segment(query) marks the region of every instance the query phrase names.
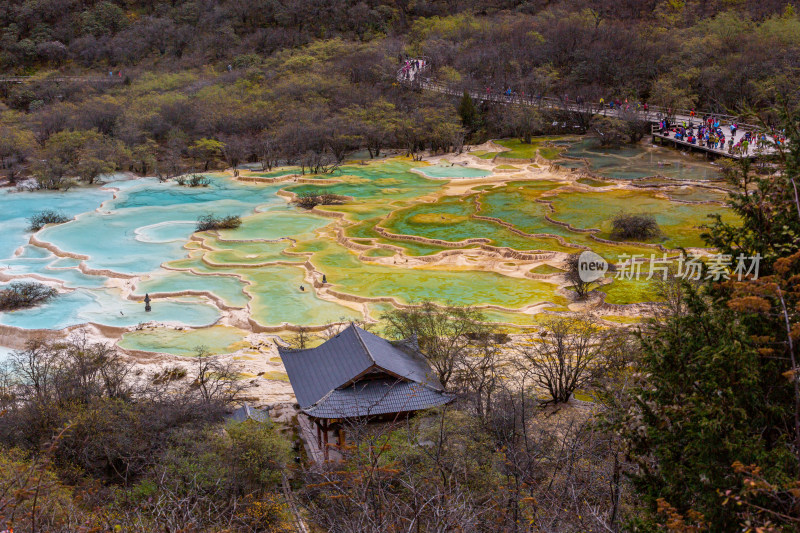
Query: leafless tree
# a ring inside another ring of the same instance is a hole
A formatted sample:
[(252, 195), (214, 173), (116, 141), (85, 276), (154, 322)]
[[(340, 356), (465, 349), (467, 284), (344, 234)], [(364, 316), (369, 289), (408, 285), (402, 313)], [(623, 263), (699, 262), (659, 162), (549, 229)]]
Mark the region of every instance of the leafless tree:
[(369, 331), (374, 328), (374, 323), (368, 322), (362, 319), (356, 320), (351, 320), (344, 316), (339, 317), (338, 321), (327, 325), (328, 327), (321, 334), (322, 338), (328, 340), (334, 337), (351, 325), (354, 325), (364, 330)]
[(461, 358), (452, 381), (450, 391), (458, 394), (469, 407), (482, 421), (493, 416), (490, 411), (495, 404), (494, 395), (501, 390), (503, 381), (508, 379), (508, 366), (502, 348), (503, 336), (487, 332), (474, 340), (472, 349)]
[(220, 135), (218, 140), (224, 143), (222, 150), (223, 156), (229, 167), (235, 168), (241, 163), (247, 160), (255, 150), (254, 143), (251, 136), (246, 134), (236, 134), (232, 135)]
[(155, 170), (156, 174), (160, 181), (165, 181), (185, 173), (188, 169), (183, 160), (183, 154), (187, 148), (185, 140), (181, 138), (173, 138), (168, 141), (161, 155), (161, 162)]
[(527, 335), (517, 348), (518, 352), (521, 357), (521, 370), (529, 374), (535, 384), (549, 393), (551, 398), (544, 403), (563, 403), (569, 401), (573, 392), (590, 384), (595, 374), (600, 371), (604, 362), (603, 353), (606, 337), (602, 330), (590, 316), (552, 316), (544, 319), (539, 330), (535, 333)]
[(17, 376), (15, 383), (15, 395), (18, 399), (43, 406), (56, 402), (67, 402), (74, 401), (87, 402), (94, 397), (128, 398), (132, 392), (132, 385), (128, 379), (131, 368), (130, 364), (123, 361), (115, 350), (107, 344), (91, 342), (84, 332), (78, 332), (63, 342), (42, 337), (29, 341), (25, 349), (13, 353), (10, 360), (13, 375)]
[(274, 137), (273, 133), (267, 130), (263, 130), (256, 137), (254, 141), (254, 150), (263, 170), (270, 170), (279, 164), (282, 156), (281, 148), (278, 140)]
[(442, 384), (446, 387), (456, 371), (462, 364), (465, 357), (471, 353), (475, 339), (479, 339), (488, 334), (489, 330), (482, 313), (474, 307), (440, 306), (428, 301), (409, 308), (395, 310), (381, 316), (387, 323), (387, 332), (392, 336), (399, 339), (416, 337), (421, 352), (429, 361)]
[(316, 337), (306, 326), (299, 326), (291, 336), (287, 338), (287, 343), (291, 349), (302, 350), (310, 348), (313, 341)]
[(580, 254), (571, 254), (565, 261), (566, 270), (565, 275), (567, 281), (574, 290), (576, 295), (579, 300), (584, 300), (589, 293), (593, 284), (600, 280), (590, 281), (584, 280), (579, 268), (580, 258)]
[(203, 402), (207, 404), (218, 403), (225, 405), (230, 405), (236, 402), (242, 393), (248, 386), (239, 376), (234, 367), (233, 361), (222, 363), (211, 357), (203, 346), (196, 349), (193, 377), (192, 383), (198, 392)]

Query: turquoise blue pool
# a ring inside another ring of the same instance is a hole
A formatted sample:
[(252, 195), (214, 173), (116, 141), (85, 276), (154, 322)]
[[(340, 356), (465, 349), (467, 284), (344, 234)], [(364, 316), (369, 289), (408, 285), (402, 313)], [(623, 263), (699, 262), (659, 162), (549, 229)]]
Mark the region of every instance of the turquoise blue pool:
[(28, 218), (37, 211), (54, 210), (70, 217), (98, 208), (103, 202), (112, 198), (112, 191), (95, 188), (87, 188), (65, 192), (42, 191), (28, 192), (16, 192), (12, 189), (0, 190), (0, 225), (3, 229), (3, 235), (0, 241), (0, 258), (6, 258), (11, 257), (16, 249), (27, 242), (30, 236)]
[(481, 169), (466, 167), (459, 165), (448, 164), (439, 164), (431, 166), (421, 167), (415, 168), (414, 170), (432, 178), (475, 178), (489, 176), (491, 172)]

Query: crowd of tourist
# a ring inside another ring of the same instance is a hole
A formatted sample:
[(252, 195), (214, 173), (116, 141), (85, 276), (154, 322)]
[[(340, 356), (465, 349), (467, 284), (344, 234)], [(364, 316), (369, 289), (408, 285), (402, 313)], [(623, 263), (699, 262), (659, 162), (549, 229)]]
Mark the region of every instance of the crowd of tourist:
[[(688, 123), (684, 120), (679, 123), (671, 123), (668, 117), (662, 118), (659, 124), (659, 133), (668, 137), (672, 135), (674, 139), (691, 144), (716, 150), (727, 150), (727, 153), (734, 155), (747, 155), (753, 147), (762, 150), (772, 145), (780, 146), (786, 143), (785, 133), (772, 130), (769, 135), (765, 132), (746, 131), (737, 139), (738, 123), (730, 122), (727, 126), (723, 126), (721, 119), (713, 115), (705, 116), (698, 124), (694, 124), (693, 111)], [(730, 134), (726, 135), (725, 129), (729, 130)]]
[[(647, 103), (638, 102), (631, 104), (626, 97), (623, 101), (616, 99), (611, 99), (608, 103), (608, 108), (611, 110), (629, 111), (633, 109), (637, 111), (641, 111), (648, 112), (649, 108)], [(599, 100), (601, 108), (605, 108), (606, 105), (604, 97)], [(583, 102), (578, 101), (579, 104)]]
[(422, 59), (406, 59), (400, 71), (401, 77), (407, 80), (412, 80), (415, 74), (426, 66), (426, 60)]

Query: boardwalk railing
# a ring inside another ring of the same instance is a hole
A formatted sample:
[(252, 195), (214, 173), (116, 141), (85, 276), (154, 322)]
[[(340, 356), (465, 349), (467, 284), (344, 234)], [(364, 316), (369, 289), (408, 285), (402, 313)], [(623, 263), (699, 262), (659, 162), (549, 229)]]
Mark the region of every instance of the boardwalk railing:
[(531, 106), (535, 107), (593, 114), (603, 114), (609, 116), (618, 116), (624, 114), (633, 115), (656, 124), (665, 118), (669, 118), (673, 124), (677, 122), (694, 122), (696, 126), (706, 116), (713, 116), (723, 123), (736, 123), (740, 129), (755, 131), (764, 128), (751, 124), (743, 123), (739, 117), (713, 113), (696, 113), (693, 117), (690, 110), (672, 110), (657, 106), (648, 106), (647, 111), (642, 107), (631, 106), (627, 109), (622, 109), (597, 102), (570, 103), (554, 97), (533, 97), (459, 89), (437, 82), (430, 78), (417, 77), (411, 80), (398, 80), (422, 89), (455, 96), (462, 96), (466, 91), (473, 100), (506, 104)]
[[(474, 101), (491, 102), (507, 105), (520, 105), (594, 115), (600, 114), (611, 117), (634, 118), (650, 122), (654, 126), (666, 118), (674, 125), (690, 124), (701, 125), (705, 117), (713, 116), (722, 124), (736, 124), (739, 136), (748, 130), (757, 134), (764, 131), (763, 127), (742, 122), (738, 116), (715, 113), (696, 112), (684, 109), (671, 109), (658, 106), (625, 105), (624, 109), (619, 106), (596, 102), (571, 102), (557, 98), (542, 96), (537, 97), (523, 96), (517, 94), (497, 93), (490, 90), (482, 91), (454, 87), (437, 81), (426, 74), (430, 71), (430, 63), (426, 60), (423, 68), (417, 69), (401, 68), (397, 74), (398, 81), (411, 87), (458, 97), (466, 92)], [(742, 155), (732, 154), (723, 149), (712, 149), (678, 140), (658, 133), (659, 137), (669, 139), (677, 145), (683, 145), (718, 155), (737, 158)], [(770, 153), (775, 150), (772, 146), (757, 149), (753, 142), (747, 156)]]

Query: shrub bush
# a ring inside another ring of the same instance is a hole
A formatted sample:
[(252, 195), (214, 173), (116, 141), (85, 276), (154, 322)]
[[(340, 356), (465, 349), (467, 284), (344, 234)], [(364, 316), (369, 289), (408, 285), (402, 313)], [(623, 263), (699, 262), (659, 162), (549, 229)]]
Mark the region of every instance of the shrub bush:
[(173, 382), (174, 381), (179, 381), (187, 376), (187, 371), (185, 368), (178, 366), (172, 366), (154, 374), (151, 382), (155, 385)]
[(620, 213), (613, 218), (611, 237), (615, 239), (627, 240), (631, 239), (646, 240), (661, 236), (661, 231), (655, 219), (652, 215), (642, 213), (638, 214)]
[(29, 228), (32, 231), (37, 231), (48, 224), (59, 224), (67, 222), (71, 219), (70, 218), (59, 212), (51, 210), (44, 210), (36, 213), (29, 218), (30, 225)]
[(187, 183), (189, 187), (207, 187), (210, 183), (210, 179), (204, 176), (195, 174), (190, 177)]
[(194, 174), (188, 177), (184, 176), (179, 176), (175, 178), (176, 183), (181, 186), (198, 187), (207, 187), (210, 183), (211, 180), (207, 177), (198, 174)]
[(303, 193), (296, 196), (296, 198), (292, 200), (292, 204), (304, 209), (311, 209), (318, 205), (339, 205), (344, 203), (346, 198), (338, 195), (326, 193), (322, 194), (312, 193)]
[(0, 290), (0, 311), (6, 311), (32, 307), (45, 302), (49, 300), (57, 295), (57, 291), (53, 288), (37, 282), (12, 282), (5, 288)]
[(225, 229), (237, 229), (241, 224), (241, 218), (236, 215), (232, 215), (217, 217), (209, 214), (200, 217), (196, 227), (196, 231), (205, 231)]

